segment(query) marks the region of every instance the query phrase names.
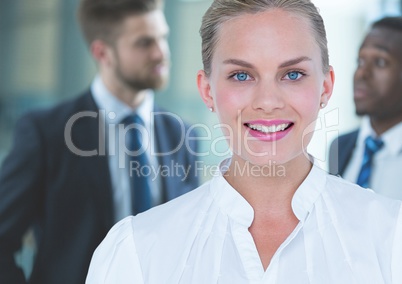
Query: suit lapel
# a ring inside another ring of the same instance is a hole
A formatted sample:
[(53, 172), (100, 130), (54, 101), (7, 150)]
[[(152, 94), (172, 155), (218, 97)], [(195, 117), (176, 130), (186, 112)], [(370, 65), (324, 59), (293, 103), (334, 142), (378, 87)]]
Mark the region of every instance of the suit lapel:
[(160, 166), (164, 169), (169, 169), (169, 175), (161, 177), (163, 197), (165, 202), (181, 195), (180, 186), (181, 179), (175, 174), (173, 164), (181, 162), (177, 160), (179, 151), (175, 148), (180, 144), (182, 132), (180, 124), (170, 113), (155, 107), (154, 122), (156, 152), (160, 153), (157, 158)]
[(338, 156), (339, 158), (339, 175), (343, 175), (344, 172), (351, 158), (351, 157), (356, 145), (358, 135), (358, 131), (355, 131), (351, 133), (345, 136), (344, 136), (342, 140), (339, 140), (339, 146), (343, 148), (338, 150)]

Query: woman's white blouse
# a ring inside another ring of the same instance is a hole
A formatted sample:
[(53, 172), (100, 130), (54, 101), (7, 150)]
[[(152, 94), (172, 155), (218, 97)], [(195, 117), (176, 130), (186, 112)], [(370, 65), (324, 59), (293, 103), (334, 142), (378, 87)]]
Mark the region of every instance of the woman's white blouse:
[(400, 201), (388, 199), (336, 177), (329, 175), (314, 165), (308, 176), (296, 192), (292, 201), (292, 208), (300, 223), (275, 253), (266, 271), (263, 268), (253, 239), (248, 230), (253, 220), (253, 210), (246, 200), (219, 175), (195, 190), (176, 199), (134, 217), (127, 217), (115, 225), (93, 255), (86, 283), (135, 284), (139, 283), (164, 284), (260, 283), (285, 284), (351, 284), (356, 283), (363, 284), (402, 283), (402, 217)]

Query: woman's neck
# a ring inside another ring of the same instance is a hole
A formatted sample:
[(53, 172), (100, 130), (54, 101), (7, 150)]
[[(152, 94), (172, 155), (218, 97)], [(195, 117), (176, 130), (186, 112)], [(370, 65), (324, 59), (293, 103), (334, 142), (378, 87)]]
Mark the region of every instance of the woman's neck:
[[(255, 244), (264, 270), (266, 270), (275, 253), (281, 245), (296, 227), (299, 221), (293, 211), (291, 203), (295, 192), (311, 170), (312, 164), (303, 154), (288, 163), (281, 165), (274, 164), (270, 166), (264, 165), (265, 175), (261, 174), (263, 169), (239, 159), (234, 156), (228, 171), (224, 174), (227, 180), (248, 202), (252, 207), (254, 211), (254, 218), (249, 230)], [(241, 168), (243, 172), (238, 172)], [(271, 175), (267, 170), (271, 171)]]
[(251, 164), (247, 161), (241, 160), (236, 157), (232, 158), (232, 161), (228, 171), (224, 175), (229, 184), (234, 188), (248, 201), (255, 211), (266, 210), (269, 208), (272, 210), (284, 209), (289, 206), (293, 197), (294, 193), (307, 176), (311, 169), (312, 163), (303, 155), (300, 156), (285, 164), (278, 165), (274, 163), (270, 165), (259, 166)]

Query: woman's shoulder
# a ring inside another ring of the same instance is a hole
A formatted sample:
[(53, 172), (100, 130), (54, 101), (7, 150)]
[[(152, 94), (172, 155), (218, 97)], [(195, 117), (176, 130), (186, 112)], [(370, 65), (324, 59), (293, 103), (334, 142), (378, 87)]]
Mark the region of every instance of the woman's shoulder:
[(122, 226), (130, 227), (133, 237), (133, 241), (141, 245), (137, 250), (140, 255), (149, 253), (149, 250), (156, 251), (163, 250), (167, 247), (182, 244), (188, 239), (193, 232), (197, 232), (198, 226), (207, 216), (211, 214), (210, 208), (214, 206), (210, 190), (210, 182), (207, 182), (199, 187), (168, 202), (150, 209), (131, 218), (129, 223)]
[[(127, 279), (132, 279), (133, 275), (127, 275), (128, 271), (139, 270), (135, 279), (142, 279), (142, 270), (160, 259), (164, 255), (175, 256), (174, 252), (180, 245), (182, 246), (190, 238), (192, 232), (197, 231), (197, 226), (207, 209), (212, 204), (209, 192), (209, 181), (194, 190), (168, 202), (137, 215), (124, 218), (113, 226), (95, 252), (91, 264), (89, 279), (115, 279), (119, 274), (126, 275), (124, 283), (128, 283)], [(148, 264), (147, 258), (155, 260)], [(95, 281), (87, 283), (99, 283)]]
[(331, 215), (338, 228), (342, 227), (355, 237), (360, 231), (361, 235), (361, 240), (366, 239), (372, 240), (380, 248), (388, 247), (396, 259), (397, 258), (402, 259), (402, 201), (394, 199), (381, 195), (370, 189), (363, 188), (358, 185), (335, 176), (328, 176), (327, 181), (327, 187), (323, 195), (323, 201), (326, 205), (327, 212)]
[(168, 232), (174, 225), (179, 223), (181, 226), (190, 225), (197, 216), (204, 206), (208, 206), (210, 202), (209, 195), (209, 181), (199, 187), (168, 202), (150, 209), (135, 216), (128, 216), (116, 223), (109, 231), (103, 242), (118, 244), (130, 239), (144, 235), (145, 240), (154, 234)]
[(332, 193), (342, 196), (346, 195), (350, 198), (355, 202), (359, 203), (363, 203), (367, 201), (374, 201), (384, 205), (391, 204), (399, 205), (400, 207), (401, 201), (399, 200), (393, 199), (377, 193), (373, 190), (369, 188), (364, 188), (354, 183), (350, 182), (346, 180), (341, 177), (332, 175), (327, 175), (327, 189)]
[(105, 238), (97, 248), (92, 257), (86, 281), (86, 283), (143, 283), (141, 268), (137, 253), (137, 249), (133, 240), (132, 227), (133, 216), (129, 216), (120, 221), (112, 227)]
[(371, 224), (378, 223), (378, 225), (387, 224), (392, 226), (401, 221), (401, 220), (398, 221), (401, 210), (402, 201), (389, 198), (385, 196), (381, 195), (370, 189), (363, 188), (358, 185), (345, 180), (336, 176), (328, 175), (326, 189), (323, 193), (323, 199), (330, 207), (339, 212), (341, 211), (345, 214), (349, 214), (351, 220), (355, 215), (360, 223), (366, 222)]

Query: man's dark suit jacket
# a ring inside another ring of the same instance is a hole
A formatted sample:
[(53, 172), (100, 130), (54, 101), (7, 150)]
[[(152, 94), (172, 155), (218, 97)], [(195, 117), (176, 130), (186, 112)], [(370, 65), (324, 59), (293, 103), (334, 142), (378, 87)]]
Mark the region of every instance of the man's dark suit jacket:
[[(92, 254), (114, 223), (113, 197), (107, 155), (97, 155), (83, 157), (72, 153), (66, 146), (64, 131), (68, 120), (75, 114), (84, 111), (99, 112), (90, 92), (86, 94), (48, 110), (32, 112), (23, 118), (17, 123), (14, 143), (11, 151), (4, 161), (0, 175), (0, 283), (9, 284), (26, 283), (21, 269), (17, 268), (14, 261), (14, 255), (21, 245), (21, 238), (28, 228), (33, 225), (38, 244), (33, 270), (28, 283), (49, 284), (80, 284), (84, 283)], [(158, 158), (160, 165), (172, 166), (172, 161), (187, 168), (191, 166), (190, 173), (187, 180), (182, 181), (183, 176), (169, 176), (161, 177), (165, 202), (196, 187), (198, 183), (195, 167), (196, 158), (183, 143), (183, 147), (169, 155)], [(158, 151), (166, 153), (175, 149), (180, 143), (184, 134), (178, 120), (169, 115), (155, 117), (155, 130)], [(72, 141), (77, 148), (88, 151), (99, 149), (99, 124), (98, 117), (85, 116), (76, 121), (72, 129)], [(197, 143), (193, 140), (188, 142), (193, 151), (197, 151)]]
[(342, 176), (352, 156), (354, 149), (355, 149), (359, 131), (355, 129), (355, 131), (342, 135), (333, 141), (330, 147), (329, 156), (329, 170), (330, 174)]

